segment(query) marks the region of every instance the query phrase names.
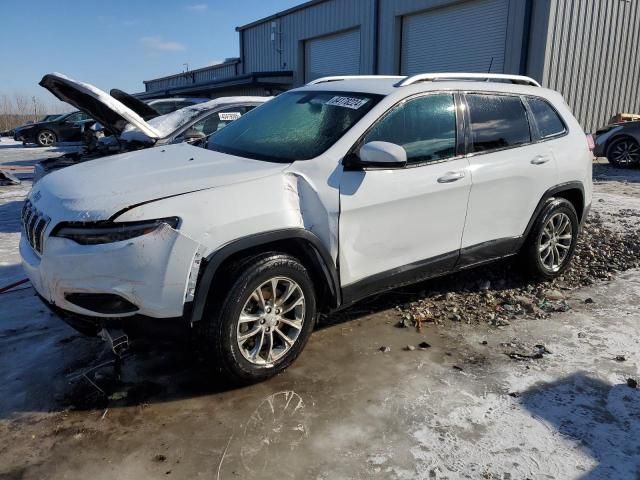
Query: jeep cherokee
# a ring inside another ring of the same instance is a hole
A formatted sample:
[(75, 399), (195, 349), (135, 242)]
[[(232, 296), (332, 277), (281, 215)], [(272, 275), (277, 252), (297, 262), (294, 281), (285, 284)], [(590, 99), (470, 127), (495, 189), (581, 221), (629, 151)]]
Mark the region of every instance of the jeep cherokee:
[(532, 275), (548, 280), (567, 269), (592, 199), (591, 154), (585, 135), (560, 95), (527, 77), (491, 74), (426, 74), (409, 77), (333, 77), (320, 79), (274, 98), (210, 137), (206, 149), (184, 144), (164, 146), (79, 164), (45, 177), (30, 193), (23, 209), (24, 230), (20, 245), (23, 264), (38, 294), (73, 326), (92, 335), (104, 328), (129, 328), (139, 319), (158, 326), (162, 320), (186, 323), (196, 335), (212, 365), (239, 382), (259, 381), (282, 371), (300, 354), (314, 327), (318, 313), (344, 308), (363, 298), (402, 285), (469, 268), (503, 257), (519, 254)]

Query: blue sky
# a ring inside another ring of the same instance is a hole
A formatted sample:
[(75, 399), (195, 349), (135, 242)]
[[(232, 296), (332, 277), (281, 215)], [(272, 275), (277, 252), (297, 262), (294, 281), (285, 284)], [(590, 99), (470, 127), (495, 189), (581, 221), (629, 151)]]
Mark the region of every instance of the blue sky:
[(54, 97), (36, 84), (45, 73), (57, 71), (107, 90), (115, 87), (131, 92), (143, 91), (142, 80), (179, 72), (187, 62), (192, 70), (239, 54), (236, 27), (302, 3), (304, 0), (236, 0), (184, 1), (158, 0), (154, 1), (122, 0), (56, 0), (32, 0), (26, 1), (0, 0), (0, 94), (18, 93), (37, 96), (49, 102)]

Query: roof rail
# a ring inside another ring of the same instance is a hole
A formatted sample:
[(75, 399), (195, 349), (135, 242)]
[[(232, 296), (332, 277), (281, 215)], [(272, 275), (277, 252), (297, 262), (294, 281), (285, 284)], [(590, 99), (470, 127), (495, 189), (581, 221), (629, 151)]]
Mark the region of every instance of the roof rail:
[(420, 74), (407, 77), (395, 85), (397, 87), (402, 87), (415, 84), (421, 82), (443, 80), (483, 80), (488, 82), (494, 80), (500, 80), (509, 81), (515, 84), (528, 85), (538, 87), (542, 87), (537, 81), (529, 77), (519, 75), (480, 73), (429, 73), (425, 74)]
[(362, 80), (371, 79), (402, 79), (406, 77), (400, 76), (394, 76), (372, 75), (354, 75), (352, 76), (330, 76), (319, 78), (306, 84), (309, 85), (314, 85), (322, 83), (332, 82), (345, 80), (356, 79), (364, 79)]

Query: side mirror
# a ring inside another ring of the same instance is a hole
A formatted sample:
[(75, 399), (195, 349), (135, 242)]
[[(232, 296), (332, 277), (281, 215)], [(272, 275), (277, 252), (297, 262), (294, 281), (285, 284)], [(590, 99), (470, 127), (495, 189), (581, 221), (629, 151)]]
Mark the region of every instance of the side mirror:
[(405, 167), (407, 163), (407, 155), (405, 149), (398, 145), (389, 142), (373, 141), (362, 146), (359, 152), (359, 164), (363, 167), (369, 167), (386, 169), (401, 168)]
[(187, 130), (186, 130), (182, 137), (185, 142), (193, 143), (201, 140), (207, 137), (206, 136), (203, 132), (202, 132), (192, 128), (191, 128)]

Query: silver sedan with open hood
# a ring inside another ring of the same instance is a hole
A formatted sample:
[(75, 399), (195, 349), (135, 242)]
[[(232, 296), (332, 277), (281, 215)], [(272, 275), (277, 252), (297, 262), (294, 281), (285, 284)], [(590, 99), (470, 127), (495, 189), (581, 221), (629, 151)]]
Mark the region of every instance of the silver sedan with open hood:
[(203, 143), (207, 137), (271, 98), (252, 96), (222, 97), (210, 101), (189, 106), (166, 115), (154, 116), (152, 108), (132, 96), (119, 91), (115, 97), (89, 84), (77, 81), (58, 73), (53, 73), (44, 76), (39, 84), (61, 100), (87, 113), (104, 127), (107, 134), (81, 153), (69, 154), (39, 162), (35, 167), (34, 182), (53, 171), (103, 156), (162, 145), (185, 142), (196, 144)]

